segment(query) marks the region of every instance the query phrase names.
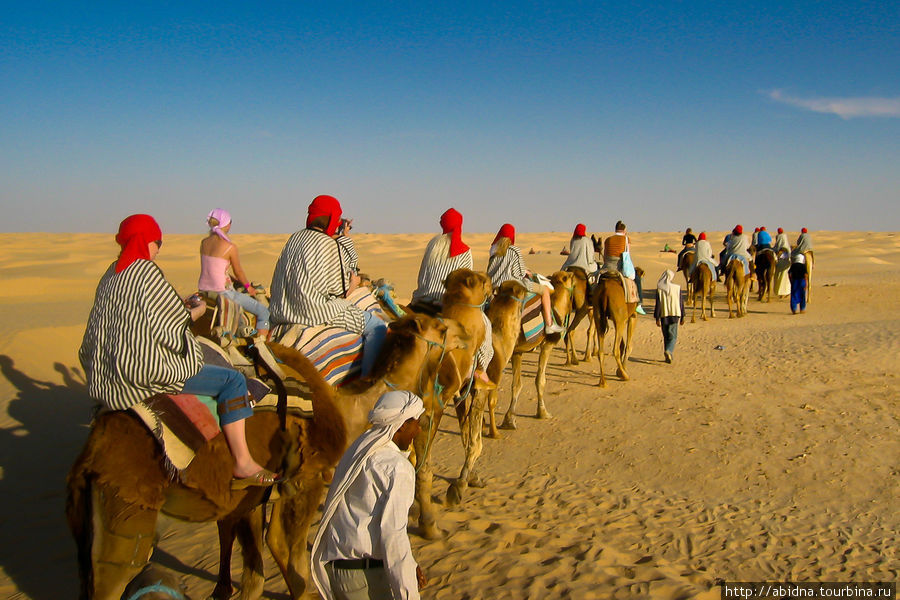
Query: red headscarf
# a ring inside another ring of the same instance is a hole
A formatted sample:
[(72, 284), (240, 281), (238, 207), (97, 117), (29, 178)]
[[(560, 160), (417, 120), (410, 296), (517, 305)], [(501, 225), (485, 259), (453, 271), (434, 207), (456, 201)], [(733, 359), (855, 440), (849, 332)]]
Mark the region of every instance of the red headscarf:
[(808, 233), (808, 231), (806, 227), (804, 227), (801, 229), (801, 233)]
[(329, 216), (328, 224), (325, 229), (325, 233), (331, 237), (335, 234), (339, 225), (342, 213), (341, 207), (337, 199), (331, 196), (325, 195), (316, 196), (308, 208), (308, 216), (306, 224), (309, 228), (313, 220), (322, 216)]
[(698, 240), (706, 240), (707, 238), (706, 234), (705, 232), (701, 232), (698, 237)]
[(500, 229), (494, 239), (491, 245), (496, 244), (502, 237), (509, 238), (511, 244), (515, 244), (515, 229), (513, 225), (507, 223), (502, 225)]
[(735, 227), (733, 230), (733, 234), (741, 234), (743, 233), (743, 229), (741, 225), (739, 224), (735, 226)]
[(760, 229), (760, 231), (766, 231), (766, 227), (765, 226), (761, 226)]
[(760, 227), (756, 227), (754, 231), (754, 232), (758, 232), (760, 231)]
[(154, 242), (162, 240), (162, 233), (156, 221), (152, 216), (144, 214), (136, 214), (128, 217), (121, 222), (115, 240), (122, 248), (115, 269), (116, 273), (120, 273), (137, 260), (150, 260), (148, 244)]
[(468, 246), (461, 241), (461, 230), (463, 219), (462, 215), (454, 209), (450, 208), (441, 215), (440, 222), (443, 233), (451, 235), (450, 250), (450, 257), (456, 256), (469, 250)]
[(784, 233), (784, 232), (783, 228), (779, 227), (777, 230), (777, 233), (780, 234)]
[(573, 237), (584, 237), (586, 234), (586, 226), (581, 223), (576, 225), (573, 233)]

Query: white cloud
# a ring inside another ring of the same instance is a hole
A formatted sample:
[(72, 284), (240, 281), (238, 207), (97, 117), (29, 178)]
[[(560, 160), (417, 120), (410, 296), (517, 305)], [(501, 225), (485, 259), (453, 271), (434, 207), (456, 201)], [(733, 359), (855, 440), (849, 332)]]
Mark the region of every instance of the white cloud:
[(773, 100), (799, 108), (821, 113), (836, 115), (844, 119), (859, 117), (900, 117), (900, 97), (894, 98), (865, 97), (849, 98), (822, 97), (818, 98), (799, 98), (786, 95), (780, 90), (772, 90), (766, 94)]

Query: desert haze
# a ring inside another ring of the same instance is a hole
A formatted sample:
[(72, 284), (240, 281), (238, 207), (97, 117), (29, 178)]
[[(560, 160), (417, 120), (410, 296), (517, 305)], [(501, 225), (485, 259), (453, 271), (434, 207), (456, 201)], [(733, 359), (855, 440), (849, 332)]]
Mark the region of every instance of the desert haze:
[[(746, 318), (728, 320), (723, 283), (716, 286), (716, 319), (687, 323), (680, 328), (674, 364), (664, 364), (661, 333), (650, 316), (639, 317), (627, 383), (614, 376), (615, 361), (604, 361), (609, 387), (598, 388), (597, 360), (565, 368), (562, 345), (554, 350), (547, 373), (548, 420), (534, 420), (536, 353), (527, 355), (517, 431), (504, 431), (501, 440), (486, 439), (479, 467), (489, 486), (471, 490), (460, 507), (439, 506), (438, 523), (444, 539), (429, 542), (410, 530), (415, 555), (430, 580), (423, 598), (719, 598), (719, 581), (898, 581), (900, 530), (898, 467), (900, 463), (900, 235), (892, 233), (812, 232), (816, 259), (807, 314), (791, 315), (787, 299), (760, 304), (752, 293)], [(112, 234), (1, 234), (2, 318), (0, 325), (0, 452), (3, 543), (0, 547), (0, 598), (74, 598), (78, 588), (74, 544), (64, 519), (65, 476), (86, 438), (92, 412), (77, 354), (97, 282), (118, 251)], [(215, 524), (184, 524), (163, 517), (153, 561), (177, 573), (195, 599), (208, 596), (214, 585), (218, 556)], [(392, 280), (399, 301), (408, 301), (428, 234), (382, 235), (355, 235), (363, 273)], [(200, 235), (168, 235), (157, 262), (182, 296), (196, 291)], [(645, 270), (644, 295), (650, 298), (661, 271), (674, 266), (675, 254), (658, 252), (666, 244), (680, 248), (681, 233), (631, 233), (634, 262)], [(267, 286), (286, 235), (238, 235), (246, 274)], [(561, 266), (568, 233), (519, 234), (517, 242), (530, 269), (549, 275)], [(435, 445), (435, 492), (442, 495), (461, 465), (462, 451), (455, 419), (447, 416)], [(492, 234), (467, 234), (477, 269), (485, 268)], [(266, 597), (287, 599), (287, 589), (268, 555)], [(511, 396), (508, 373), (501, 384), (500, 410), (504, 412)], [(586, 324), (574, 334), (579, 357), (584, 349)], [(708, 233), (716, 251), (724, 232)], [(240, 556), (236, 552), (232, 575), (239, 580)]]

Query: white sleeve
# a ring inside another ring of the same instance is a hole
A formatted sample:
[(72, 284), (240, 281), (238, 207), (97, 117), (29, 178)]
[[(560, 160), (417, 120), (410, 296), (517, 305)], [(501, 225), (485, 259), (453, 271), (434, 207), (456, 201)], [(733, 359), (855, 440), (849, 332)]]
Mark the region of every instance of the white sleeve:
[(407, 529), (409, 510), (414, 498), (415, 480), (415, 473), (412, 465), (408, 463), (398, 465), (391, 475), (389, 487), (385, 492), (386, 498), (382, 514), (381, 531), (385, 568), (394, 597), (401, 600), (420, 600), (416, 571), (417, 565), (412, 555)]

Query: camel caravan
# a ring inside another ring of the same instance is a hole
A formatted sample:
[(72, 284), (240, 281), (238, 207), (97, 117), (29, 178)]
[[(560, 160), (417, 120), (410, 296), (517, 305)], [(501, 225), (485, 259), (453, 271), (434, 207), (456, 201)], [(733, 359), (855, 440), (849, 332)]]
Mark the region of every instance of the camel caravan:
[[(579, 364), (571, 333), (587, 318), (588, 338), (582, 359), (598, 358), (601, 388), (607, 385), (603, 364), (604, 344), (612, 322), (617, 377), (627, 382), (626, 366), (642, 306), (642, 270), (632, 264), (625, 224), (605, 240), (587, 236), (584, 224), (576, 226), (562, 267), (547, 277), (527, 270), (511, 224), (504, 225), (495, 238), (486, 272), (474, 270), (470, 250), (461, 240), (462, 215), (450, 208), (441, 218), (442, 231), (427, 246), (411, 302), (398, 304), (389, 281), (358, 274), (356, 253), (336, 200), (325, 195), (311, 203), (306, 228), (291, 236), (276, 266), (271, 291), (250, 284), (228, 235), (231, 215), (219, 208), (209, 214), (210, 235), (201, 247), (201, 264), (217, 271), (201, 274), (199, 294), (181, 301), (153, 262), (163, 237), (152, 216), (136, 215), (124, 221), (116, 238), (123, 250), (101, 281), (80, 354), (93, 396), (101, 403), (87, 439), (67, 478), (66, 517), (76, 542), (81, 599), (117, 599), (146, 577), (159, 513), (190, 522), (216, 522), (219, 533), (219, 575), (210, 597), (223, 600), (232, 597), (231, 558), (235, 539), (241, 543), (243, 564), (239, 597), (248, 600), (263, 596), (264, 544), (277, 564), (293, 599), (311, 591), (308, 538), (337, 464), (348, 445), (368, 428), (367, 416), (385, 391), (404, 390), (420, 397), (424, 407), (409, 458), (415, 468), (415, 496), (420, 534), (432, 540), (442, 535), (434, 501), (432, 451), (445, 411), (458, 420), (465, 457), (443, 498), (449, 504), (461, 503), (468, 488), (486, 485), (476, 470), (488, 411), (487, 435), (500, 439), (500, 429), (516, 430), (524, 353), (538, 350), (535, 418), (551, 418), (545, 399), (546, 371), (552, 349), (564, 341), (567, 366)], [(722, 263), (730, 315), (745, 316), (750, 280), (759, 281), (759, 300), (782, 295), (783, 245), (747, 244), (738, 225), (727, 240)], [(720, 270), (703, 235), (685, 245), (676, 267), (685, 273), (689, 303), (696, 308), (698, 294), (704, 321), (707, 301), (714, 318), (713, 297)], [(511, 401), (501, 424), (497, 426), (498, 390), (508, 366), (511, 372)], [(787, 252), (801, 255), (809, 273), (813, 265), (812, 246), (807, 236)], [(214, 393), (211, 374), (228, 378), (236, 391)], [(141, 305), (141, 311), (115, 310), (123, 301)], [(112, 338), (129, 346), (108, 347)]]

